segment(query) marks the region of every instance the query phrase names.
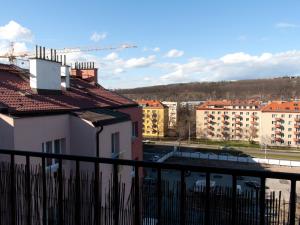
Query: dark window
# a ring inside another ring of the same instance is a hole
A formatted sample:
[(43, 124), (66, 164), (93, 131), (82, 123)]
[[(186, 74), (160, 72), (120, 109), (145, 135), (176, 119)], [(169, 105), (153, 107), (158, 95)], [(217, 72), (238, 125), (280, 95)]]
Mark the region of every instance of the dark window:
[(134, 137), (138, 137), (138, 122), (136, 121), (137, 122), (133, 122), (132, 125), (132, 136)]
[(119, 154), (119, 132), (114, 132), (116, 133), (112, 133), (111, 138), (112, 156), (112, 158), (118, 158)]

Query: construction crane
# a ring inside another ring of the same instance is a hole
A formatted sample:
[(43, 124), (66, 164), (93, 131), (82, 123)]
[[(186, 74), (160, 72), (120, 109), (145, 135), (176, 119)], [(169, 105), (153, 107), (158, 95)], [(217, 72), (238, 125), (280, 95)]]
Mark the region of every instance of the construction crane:
[[(115, 46), (97, 47), (78, 47), (68, 48), (58, 49), (57, 48), (56, 53), (63, 55), (61, 54), (67, 54), (79, 52), (87, 52), (96, 51), (115, 50), (119, 50), (131, 48), (137, 48), (137, 46), (136, 45), (128, 44), (121, 44), (121, 45), (114, 47)], [(12, 64), (16, 64), (16, 60), (28, 61), (28, 57), (35, 57), (36, 52), (25, 52), (15, 53), (14, 50), (14, 42), (11, 42), (9, 51), (3, 55), (0, 55), (0, 58), (4, 58), (8, 59), (9, 63)]]
[(30, 56), (30, 52), (23, 52), (15, 53), (14, 44), (15, 44), (14, 42), (10, 42), (10, 44), (9, 51), (6, 53), (2, 55), (0, 55), (0, 58), (3, 58), (8, 59), (9, 63), (12, 64), (16, 64), (16, 60), (18, 60), (27, 61), (27, 60), (22, 58)]
[(83, 52), (97, 51), (110, 50), (119, 50), (131, 48), (137, 48), (137, 46), (136, 45), (128, 44), (122, 44), (120, 45), (115, 47), (111, 46), (101, 47), (81, 47), (69, 48), (57, 49), (57, 53), (66, 54), (70, 53)]

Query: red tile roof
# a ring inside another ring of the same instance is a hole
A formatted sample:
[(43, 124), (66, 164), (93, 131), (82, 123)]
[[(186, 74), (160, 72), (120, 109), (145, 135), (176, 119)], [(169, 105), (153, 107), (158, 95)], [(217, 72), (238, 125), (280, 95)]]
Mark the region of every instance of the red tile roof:
[(206, 109), (210, 106), (214, 106), (218, 108), (222, 108), (226, 106), (256, 106), (257, 108), (261, 107), (261, 103), (259, 101), (253, 100), (218, 100), (214, 101), (207, 101), (200, 105), (197, 109), (204, 110), (202, 109)]
[(278, 101), (274, 101), (272, 102), (271, 102), (262, 108), (262, 111), (265, 112), (299, 112), (300, 110), (300, 102), (292, 101), (288, 102)]
[(96, 86), (83, 80), (76, 78), (71, 78), (71, 88), (67, 91), (62, 91), (62, 94), (58, 95), (44, 94), (43, 95), (34, 93), (30, 87), (28, 73), (20, 73), (14, 69), (16, 67), (10, 65), (0, 64), (0, 108), (5, 107), (9, 113), (15, 114), (22, 113), (56, 112), (65, 111), (70, 111), (82, 109), (103, 108), (114, 108), (137, 105), (137, 103), (112, 91), (107, 90), (101, 86)]
[(160, 108), (165, 108), (166, 106), (159, 101), (157, 100), (148, 100), (140, 99), (142, 100), (137, 100), (137, 103), (142, 106), (145, 107)]

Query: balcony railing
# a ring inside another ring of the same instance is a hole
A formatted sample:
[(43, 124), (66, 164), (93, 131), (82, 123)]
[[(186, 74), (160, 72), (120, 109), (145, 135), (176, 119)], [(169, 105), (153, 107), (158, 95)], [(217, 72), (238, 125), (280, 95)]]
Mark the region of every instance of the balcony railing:
[[(214, 224), (230, 225), (235, 224), (285, 224), (294, 225), (296, 221), (296, 182), (300, 180), (300, 173), (273, 172), (269, 170), (233, 169), (229, 168), (200, 166), (128, 160), (105, 158), (51, 154), (10, 150), (0, 150), (0, 154), (7, 160), (0, 167), (0, 191), (1, 195), (0, 208), (0, 224), (19, 225), (29, 225), (34, 224), (45, 225), (49, 224), (62, 225), (108, 225), (130, 224), (134, 225), (171, 224), (186, 225), (201, 224), (205, 225)], [(288, 208), (281, 200), (266, 194), (266, 178), (290, 180), (290, 197)], [(244, 193), (238, 188), (238, 181), (242, 177), (257, 177), (259, 181), (259, 187), (255, 185), (255, 191)], [(211, 177), (214, 173), (227, 175), (231, 183), (231, 188), (215, 187)], [(188, 184), (190, 173), (201, 173), (204, 178), (203, 185), (188, 189)], [(125, 179), (130, 183), (121, 183), (121, 176), (118, 171), (125, 167), (133, 168), (131, 176)], [(155, 179), (151, 180), (144, 179), (142, 168), (148, 168), (155, 171)], [(165, 171), (169, 177), (171, 171), (179, 175), (175, 184), (169, 184), (164, 175)], [(47, 166), (48, 159), (54, 159), (57, 163), (56, 171), (52, 172)], [(131, 183), (129, 197), (125, 198), (125, 185)], [(87, 163), (91, 166), (89, 173), (81, 172)], [(106, 169), (111, 169), (112, 173), (108, 174), (100, 169), (106, 165)], [(64, 165), (73, 165), (74, 170), (64, 170)], [(280, 205), (285, 206), (284, 210), (277, 211)], [(109, 179), (106, 184), (103, 179)], [(108, 191), (104, 196), (103, 191)]]

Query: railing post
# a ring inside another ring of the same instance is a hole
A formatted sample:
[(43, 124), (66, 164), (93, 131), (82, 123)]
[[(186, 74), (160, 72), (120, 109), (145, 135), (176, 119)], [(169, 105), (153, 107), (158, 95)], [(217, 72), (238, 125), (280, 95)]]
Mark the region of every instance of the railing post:
[(236, 175), (232, 175), (232, 205), (231, 214), (232, 212), (231, 217), (231, 224), (234, 225), (236, 224), (236, 207), (237, 191), (237, 179)]
[(206, 187), (205, 192), (206, 190), (205, 195), (205, 225), (210, 225), (210, 174), (208, 171), (206, 174)]
[(186, 215), (185, 201), (186, 199), (186, 193), (185, 176), (185, 170), (183, 170), (185, 169), (181, 170), (181, 184), (180, 182), (181, 186), (180, 199), (180, 223), (181, 225), (185, 225)]
[(11, 197), (10, 195), (11, 203), (11, 225), (15, 225), (16, 223), (16, 190), (15, 175), (16, 177), (15, 170), (15, 155), (13, 154), (11, 154), (10, 170), (11, 184)]
[(261, 177), (261, 181), (260, 198), (259, 204), (260, 210), (260, 225), (264, 225), (265, 223), (265, 185), (266, 179), (265, 177)]
[(76, 225), (81, 225), (81, 210), (80, 187), (80, 161), (76, 160), (76, 176), (75, 180), (76, 190), (76, 201), (75, 210), (76, 212), (75, 217), (75, 221)]
[(114, 225), (119, 225), (119, 190), (118, 171), (118, 164), (114, 164), (113, 167), (113, 191), (114, 207)]
[(31, 225), (31, 182), (30, 177), (31, 179), (30, 170), (30, 156), (28, 155), (26, 155), (26, 179), (25, 177), (26, 183), (26, 188), (27, 194), (26, 192), (27, 209), (27, 225)]
[(295, 225), (295, 219), (296, 203), (296, 180), (294, 179), (291, 180), (291, 184), (290, 201), (290, 208), (289, 225)]
[(47, 196), (46, 179), (46, 168), (45, 157), (42, 157), (42, 181), (43, 197), (43, 225), (47, 225)]
[(97, 162), (95, 162), (95, 177), (94, 192), (95, 202), (94, 209), (95, 225), (100, 225), (99, 216), (99, 163)]
[(134, 202), (135, 206), (135, 225), (140, 225), (140, 209), (139, 198), (140, 200), (139, 195), (140, 195), (139, 190), (139, 168), (136, 164), (135, 166), (135, 181), (134, 185), (135, 195), (134, 194), (135, 198)]
[(58, 199), (59, 215), (59, 223), (57, 224), (62, 225), (64, 224), (63, 219), (63, 183), (62, 166), (62, 159), (59, 159), (58, 177), (59, 186), (58, 193)]
[(161, 220), (162, 214), (161, 209), (162, 199), (161, 182), (161, 168), (157, 168), (157, 197), (158, 195), (157, 200), (157, 208), (158, 214), (157, 218), (158, 222), (157, 225), (161, 225), (162, 219)]

